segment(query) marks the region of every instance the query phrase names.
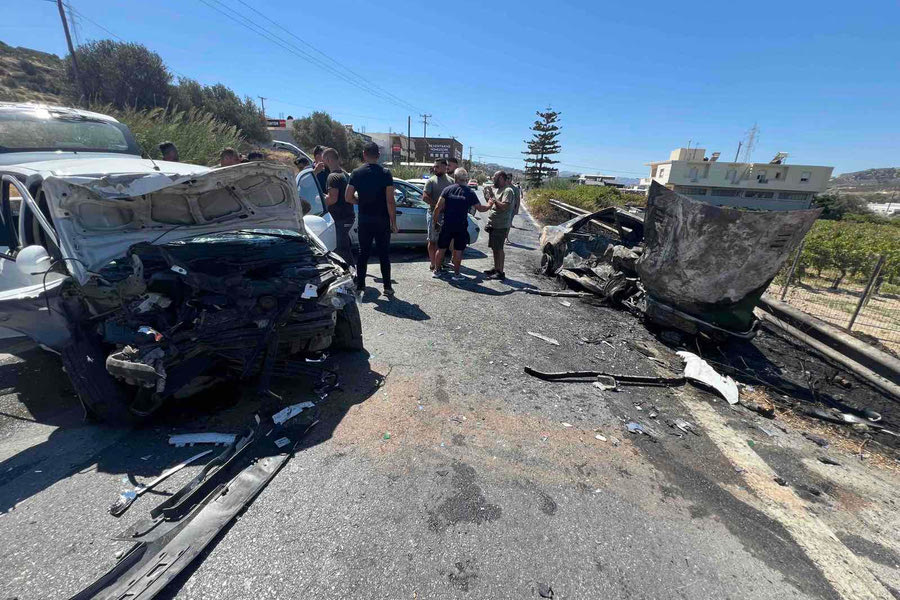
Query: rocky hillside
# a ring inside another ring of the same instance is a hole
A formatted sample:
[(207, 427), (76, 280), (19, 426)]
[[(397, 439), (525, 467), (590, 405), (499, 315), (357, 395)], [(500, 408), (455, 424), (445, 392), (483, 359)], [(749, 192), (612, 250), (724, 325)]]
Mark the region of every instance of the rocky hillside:
[(857, 172), (845, 173), (832, 178), (829, 185), (829, 192), (861, 196), (870, 201), (876, 202), (883, 198), (887, 198), (900, 191), (900, 168), (892, 167), (885, 168), (875, 168)]
[(0, 101), (29, 101), (56, 104), (64, 103), (62, 98), (69, 84), (65, 72), (65, 63), (61, 58), (55, 55), (21, 47), (12, 47), (0, 41)]

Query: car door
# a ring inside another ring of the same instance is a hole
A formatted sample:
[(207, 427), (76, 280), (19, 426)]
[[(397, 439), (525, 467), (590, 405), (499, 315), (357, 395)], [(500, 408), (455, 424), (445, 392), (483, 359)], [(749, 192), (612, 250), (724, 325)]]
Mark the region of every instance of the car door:
[(325, 208), (323, 193), (320, 189), (311, 167), (297, 175), (297, 185), (298, 191), (304, 211), (303, 218), (305, 227), (323, 243), (330, 252), (336, 248), (336, 236), (334, 220)]
[(394, 183), (398, 233), (392, 236), (392, 244), (413, 246), (418, 245), (424, 245), (427, 241), (427, 227), (426, 214), (428, 206), (422, 198), (423, 194), (417, 187), (403, 181), (395, 179)]

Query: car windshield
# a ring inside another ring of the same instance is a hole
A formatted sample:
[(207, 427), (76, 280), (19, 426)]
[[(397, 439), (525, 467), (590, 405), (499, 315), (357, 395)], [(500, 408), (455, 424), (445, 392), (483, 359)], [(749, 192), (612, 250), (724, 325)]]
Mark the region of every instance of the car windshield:
[(317, 215), (321, 215), (325, 212), (323, 202), (312, 169), (310, 169), (300, 174), (298, 182), (298, 190), (301, 200), (307, 202), (311, 206), (311, 210), (307, 211), (308, 214)]
[(75, 114), (62, 114), (45, 111), (23, 111), (10, 113), (0, 113), (0, 153), (43, 151), (62, 151), (105, 152), (141, 155), (140, 150), (126, 126), (120, 123), (87, 117)]
[(396, 202), (405, 206), (421, 208), (429, 208), (423, 199), (423, 190), (411, 184), (395, 180)]

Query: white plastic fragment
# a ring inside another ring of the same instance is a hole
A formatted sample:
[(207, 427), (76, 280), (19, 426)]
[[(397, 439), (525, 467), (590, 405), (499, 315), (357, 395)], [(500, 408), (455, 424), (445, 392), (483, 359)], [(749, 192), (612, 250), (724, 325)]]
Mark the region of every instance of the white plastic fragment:
[(187, 270), (177, 265), (171, 265), (171, 270), (179, 274), (183, 275), (187, 275)]
[(314, 298), (318, 296), (318, 292), (317, 287), (313, 284), (306, 284), (304, 291), (301, 296), (302, 299)]
[(689, 380), (699, 382), (718, 391), (731, 405), (739, 403), (739, 392), (736, 382), (729, 376), (724, 377), (718, 373), (704, 360), (695, 354), (684, 351), (676, 352), (685, 362), (684, 376)]
[(289, 444), (290, 442), (289, 438), (285, 437), (283, 437), (276, 440), (274, 441), (275, 445), (279, 448), (281, 448)]
[(235, 434), (207, 432), (202, 433), (169, 435), (169, 443), (177, 447), (192, 446), (195, 444), (204, 444), (227, 445), (234, 443), (236, 436)]
[(539, 333), (528, 331), (527, 334), (534, 337), (556, 346), (558, 346), (561, 344), (557, 340), (543, 335)]
[(313, 408), (315, 404), (309, 401), (294, 404), (286, 407), (272, 416), (272, 419), (275, 424), (281, 424), (301, 413), (308, 408)]

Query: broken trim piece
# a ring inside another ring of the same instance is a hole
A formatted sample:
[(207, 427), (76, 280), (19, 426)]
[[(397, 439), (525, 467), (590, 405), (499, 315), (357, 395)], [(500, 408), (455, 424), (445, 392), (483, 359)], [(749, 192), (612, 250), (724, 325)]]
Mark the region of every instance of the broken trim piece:
[(587, 380), (602, 377), (612, 377), (618, 384), (641, 386), (674, 386), (683, 385), (686, 381), (684, 377), (677, 377), (671, 378), (647, 376), (638, 376), (609, 374), (597, 371), (575, 371), (553, 372), (542, 372), (530, 367), (526, 366), (523, 371), (529, 375), (547, 381)]
[(207, 450), (197, 454), (166, 470), (155, 479), (146, 485), (141, 485), (121, 493), (119, 497), (115, 503), (109, 507), (109, 513), (117, 517), (123, 515), (137, 498), (157, 485), (169, 477), (195, 461), (211, 453), (213, 450)]

